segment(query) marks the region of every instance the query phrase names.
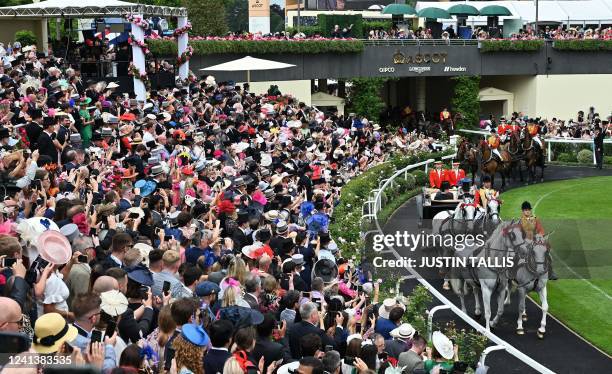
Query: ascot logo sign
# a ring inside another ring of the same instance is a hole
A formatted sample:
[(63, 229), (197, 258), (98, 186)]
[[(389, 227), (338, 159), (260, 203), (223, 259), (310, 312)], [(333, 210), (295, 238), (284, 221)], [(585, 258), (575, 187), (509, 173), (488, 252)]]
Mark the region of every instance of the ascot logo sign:
[(418, 53), (414, 56), (410, 55), (407, 56), (402, 53), (398, 51), (393, 55), (393, 64), (410, 64), (435, 63), (446, 63), (447, 53), (423, 53), (425, 54)]
[(467, 70), (467, 68), (462, 66), (455, 67), (451, 66), (445, 66), (443, 71), (446, 72), (466, 72)]

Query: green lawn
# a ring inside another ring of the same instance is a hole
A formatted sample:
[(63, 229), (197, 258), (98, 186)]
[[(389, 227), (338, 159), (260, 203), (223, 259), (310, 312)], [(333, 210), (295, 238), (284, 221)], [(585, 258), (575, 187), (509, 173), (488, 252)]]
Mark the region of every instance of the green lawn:
[[(576, 332), (609, 354), (612, 354), (612, 319), (609, 314), (612, 310), (612, 177), (594, 177), (546, 183), (511, 190), (501, 195), (503, 200), (502, 215), (504, 219), (519, 218), (521, 203), (526, 200), (532, 204), (535, 215), (541, 218), (546, 232), (553, 232), (550, 238), (555, 269), (561, 279), (548, 283), (549, 297), (549, 312), (562, 321)], [(537, 295), (532, 293), (532, 297), (537, 300)]]

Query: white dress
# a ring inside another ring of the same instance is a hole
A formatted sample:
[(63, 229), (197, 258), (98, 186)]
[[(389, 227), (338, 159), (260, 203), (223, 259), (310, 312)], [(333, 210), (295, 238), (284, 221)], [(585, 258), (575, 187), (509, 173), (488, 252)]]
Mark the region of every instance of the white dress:
[(68, 312), (69, 308), (67, 302), (70, 293), (69, 289), (63, 280), (63, 275), (58, 271), (52, 272), (46, 282), (44, 293), (42, 299), (38, 299), (37, 306), (39, 317), (44, 313), (44, 304), (55, 304), (56, 309)]

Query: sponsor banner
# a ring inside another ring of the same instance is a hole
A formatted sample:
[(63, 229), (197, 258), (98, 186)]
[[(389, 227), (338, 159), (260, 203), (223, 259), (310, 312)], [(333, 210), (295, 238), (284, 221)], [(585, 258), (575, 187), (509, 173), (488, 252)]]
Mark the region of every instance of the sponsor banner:
[(248, 5), (249, 9), (249, 18), (254, 17), (269, 17), (270, 13), (270, 7), (269, 0), (250, 0)]
[(254, 33), (261, 32), (262, 34), (266, 34), (270, 32), (270, 17), (249, 17), (249, 32)]
[(467, 68), (463, 66), (445, 66), (443, 70), (445, 72), (466, 72), (467, 70)]

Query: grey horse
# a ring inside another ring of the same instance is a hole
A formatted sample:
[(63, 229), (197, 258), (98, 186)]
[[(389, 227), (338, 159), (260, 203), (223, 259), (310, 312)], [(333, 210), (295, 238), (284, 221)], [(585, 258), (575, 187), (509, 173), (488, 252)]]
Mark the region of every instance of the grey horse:
[[(456, 253), (457, 256), (473, 258), (482, 263), (478, 266), (469, 266), (462, 268), (455, 268), (451, 269), (450, 283), (454, 293), (459, 296), (462, 310), (466, 313), (465, 300), (471, 288), (475, 296), (475, 314), (478, 318), (481, 314), (480, 298), (482, 294), (482, 299), (485, 317), (485, 325), (488, 330), (496, 326), (503, 313), (505, 301), (508, 289), (509, 270), (513, 267), (509, 260), (514, 260), (518, 248), (526, 245), (519, 225), (512, 221), (497, 226), (487, 241), (481, 246), (475, 246)], [(491, 321), (491, 297), (497, 290), (497, 313)], [(495, 266), (490, 264), (497, 264), (505, 266)]]
[(542, 316), (539, 328), (537, 332), (538, 338), (543, 339), (546, 331), (546, 318), (548, 309), (547, 294), (547, 288), (548, 274), (550, 267), (550, 257), (546, 254), (549, 251), (548, 238), (550, 234), (545, 236), (537, 235), (532, 242), (529, 243), (526, 250), (522, 254), (514, 279), (517, 284), (517, 289), (519, 297), (518, 306), (517, 334), (524, 335), (523, 323), (527, 318), (525, 307), (525, 298), (527, 293), (531, 291), (537, 292), (541, 302)]

